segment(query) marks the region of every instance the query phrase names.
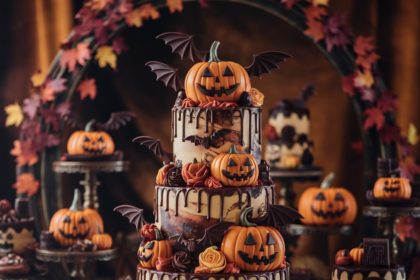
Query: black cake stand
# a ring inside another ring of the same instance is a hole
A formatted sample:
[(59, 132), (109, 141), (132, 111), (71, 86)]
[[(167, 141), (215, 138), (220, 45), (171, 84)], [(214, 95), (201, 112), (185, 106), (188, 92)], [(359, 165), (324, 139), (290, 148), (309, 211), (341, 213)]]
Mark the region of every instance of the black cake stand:
[(99, 204), (97, 194), (97, 189), (100, 183), (97, 179), (97, 173), (106, 173), (123, 172), (128, 170), (129, 165), (129, 161), (117, 160), (115, 161), (57, 161), (53, 163), (53, 168), (54, 172), (59, 173), (66, 173), (70, 174), (79, 173), (84, 174), (84, 180), (80, 181), (80, 185), (84, 186), (84, 208), (99, 209)]

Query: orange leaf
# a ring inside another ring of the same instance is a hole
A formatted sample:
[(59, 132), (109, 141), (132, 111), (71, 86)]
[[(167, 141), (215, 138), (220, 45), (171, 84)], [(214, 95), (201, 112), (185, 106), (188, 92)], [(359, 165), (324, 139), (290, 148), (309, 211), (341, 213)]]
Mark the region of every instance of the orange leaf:
[(74, 71), (74, 70), (76, 66), (78, 56), (77, 49), (73, 48), (64, 50), (60, 59), (60, 66), (63, 68), (69, 68), (67, 69), (71, 72)]
[(106, 67), (108, 64), (112, 69), (116, 69), (117, 60), (117, 56), (113, 50), (112, 47), (108, 46), (103, 46), (99, 48), (98, 49), (95, 57), (98, 62), (99, 66), (102, 68)]
[(183, 8), (183, 4), (182, 0), (167, 0), (167, 5), (169, 9), (170, 13), (174, 13), (178, 11), (178, 12), (182, 12)]
[(83, 100), (88, 97), (93, 100), (94, 99), (96, 98), (97, 91), (95, 79), (86, 79), (82, 81), (78, 87), (78, 90), (80, 94), (80, 98)]
[(373, 108), (366, 109), (364, 113), (366, 117), (364, 124), (364, 128), (367, 129), (371, 128), (372, 127), (376, 127), (377, 130), (380, 130), (384, 125), (385, 119), (383, 114), (381, 110), (375, 107)]
[(40, 184), (39, 183), (34, 177), (32, 173), (21, 173), (17, 178), (17, 180), (13, 186), (16, 190), (17, 194), (25, 193), (30, 197), (37, 193)]
[(371, 88), (374, 83), (374, 79), (372, 74), (369, 70), (362, 72), (358, 71), (354, 80), (354, 85), (357, 87), (364, 87)]
[(15, 156), (16, 160), (18, 166), (29, 165), (33, 165), (38, 162), (38, 155), (29, 147), (30, 143), (25, 143), (19, 140), (15, 140), (14, 142), (14, 146), (10, 152), (11, 156)]
[(308, 27), (309, 28), (304, 31), (304, 34), (311, 38), (316, 42), (320, 41), (320, 40), (324, 39), (325, 35), (323, 26), (321, 22), (313, 20), (311, 20), (307, 22)]
[(89, 45), (88, 43), (78, 43), (76, 47), (77, 51), (77, 61), (81, 66), (85, 65), (86, 61), (90, 60), (91, 56), (90, 52)]
[(125, 18), (128, 25), (130, 26), (141, 27), (143, 24), (143, 20), (152, 19), (157, 19), (161, 16), (160, 15), (158, 11), (152, 4), (148, 3), (143, 5), (136, 9), (128, 13)]
[(89, 6), (94, 10), (102, 10), (108, 5), (113, 3), (115, 1), (113, 0), (92, 0), (88, 2), (87, 6)]
[(66, 88), (65, 83), (66, 83), (66, 79), (62, 78), (58, 78), (58, 79), (51, 80), (47, 82), (45, 86), (41, 91), (41, 98), (43, 102), (53, 101), (54, 100), (57, 93), (63, 92)]

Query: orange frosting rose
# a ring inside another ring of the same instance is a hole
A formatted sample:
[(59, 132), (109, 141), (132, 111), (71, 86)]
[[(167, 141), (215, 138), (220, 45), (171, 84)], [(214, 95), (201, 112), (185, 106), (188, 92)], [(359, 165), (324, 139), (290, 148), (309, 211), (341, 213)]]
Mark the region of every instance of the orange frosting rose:
[(183, 164), (182, 171), (181, 170), (183, 180), (185, 181), (188, 186), (197, 185), (201, 183), (204, 183), (205, 179), (209, 176), (209, 167), (204, 163), (200, 162), (200, 163), (195, 160), (193, 163), (188, 163), (184, 165)]
[(213, 189), (219, 188), (223, 187), (222, 186), (221, 182), (212, 176), (208, 177), (204, 182), (204, 185), (209, 188), (215, 188)]
[(182, 101), (181, 106), (182, 108), (195, 107), (198, 105), (196, 102), (189, 98), (186, 98)]
[(169, 164), (167, 164), (160, 168), (157, 174), (156, 179), (156, 185), (163, 186), (165, 185), (165, 181), (166, 175), (170, 169), (174, 167), (175, 166), (171, 163)]
[(252, 105), (256, 107), (261, 107), (263, 105), (264, 101), (264, 94), (259, 91), (258, 89), (254, 88), (252, 88), (250, 92), (251, 100)]
[(141, 236), (147, 241), (154, 240), (156, 239), (156, 231), (155, 231), (157, 228), (155, 224), (144, 224), (140, 231)]
[(199, 255), (199, 266), (195, 268), (195, 272), (198, 273), (216, 273), (220, 272), (224, 270), (227, 264), (225, 255), (215, 247), (214, 246), (208, 248)]

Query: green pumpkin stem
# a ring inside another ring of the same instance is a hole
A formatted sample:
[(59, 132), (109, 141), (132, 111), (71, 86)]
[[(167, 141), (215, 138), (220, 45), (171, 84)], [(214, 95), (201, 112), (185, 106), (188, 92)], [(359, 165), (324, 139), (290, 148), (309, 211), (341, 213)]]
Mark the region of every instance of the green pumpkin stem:
[(229, 149), (228, 153), (231, 154), (237, 154), (240, 152), (238, 152), (235, 144), (232, 144)]
[(81, 198), (81, 193), (79, 189), (75, 189), (74, 192), (73, 200), (71, 205), (69, 209), (71, 211), (82, 211), (83, 209)]
[(326, 189), (330, 187), (331, 187), (333, 181), (335, 177), (335, 174), (332, 172), (330, 172), (323, 180), (320, 187), (322, 189)]
[(209, 59), (208, 62), (219, 62), (222, 61), (218, 58), (217, 51), (220, 44), (220, 42), (218, 41), (214, 41), (211, 46), (209, 55)]
[(157, 228), (155, 228), (154, 231), (155, 231), (156, 239), (157, 241), (164, 240), (164, 237), (161, 231)]
[(88, 132), (95, 131), (95, 127), (96, 121), (97, 120), (93, 119), (91, 120), (85, 125), (85, 129), (84, 130)]
[(240, 215), (240, 222), (241, 226), (246, 227), (250, 227), (257, 226), (257, 224), (253, 223), (252, 223), (248, 220), (247, 216), (251, 211), (252, 213), (252, 207), (248, 207), (244, 209), (243, 209)]

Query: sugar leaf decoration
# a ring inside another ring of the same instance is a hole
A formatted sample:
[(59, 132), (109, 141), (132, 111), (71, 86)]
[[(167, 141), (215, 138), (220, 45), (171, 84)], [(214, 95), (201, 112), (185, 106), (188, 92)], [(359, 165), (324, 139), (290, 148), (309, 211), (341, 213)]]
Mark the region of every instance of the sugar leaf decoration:
[(99, 48), (98, 49), (95, 58), (97, 59), (98, 63), (101, 68), (105, 68), (108, 64), (112, 69), (116, 69), (117, 63), (117, 57), (112, 47), (108, 46), (103, 46)]
[(26, 194), (30, 197), (37, 193), (40, 185), (39, 181), (35, 179), (32, 173), (20, 173), (22, 174), (18, 175), (17, 179), (14, 185), (13, 186), (16, 190), (17, 195), (18, 194)]
[(77, 89), (80, 94), (80, 98), (83, 100), (89, 97), (92, 100), (96, 98), (97, 91), (95, 79), (84, 79), (80, 84)]

